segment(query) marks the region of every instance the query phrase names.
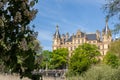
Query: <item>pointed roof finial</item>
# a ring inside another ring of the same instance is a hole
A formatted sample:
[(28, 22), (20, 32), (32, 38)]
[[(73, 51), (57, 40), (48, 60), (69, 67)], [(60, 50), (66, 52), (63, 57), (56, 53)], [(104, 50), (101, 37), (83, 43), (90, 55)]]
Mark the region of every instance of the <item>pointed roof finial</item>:
[(106, 18), (105, 23), (106, 21), (105, 28), (103, 30), (104, 34), (108, 34), (108, 33), (110, 30), (108, 26), (108, 24), (109, 16), (106, 16)]
[(108, 22), (109, 18), (108, 14), (106, 17), (106, 22)]
[(59, 32), (58, 25), (56, 25), (56, 31), (54, 35), (55, 38), (60, 38), (60, 33)]
[(106, 21), (105, 32), (107, 34), (109, 30), (108, 25), (109, 16), (107, 14), (106, 19)]
[(56, 31), (60, 30), (57, 28), (60, 26), (56, 25)]

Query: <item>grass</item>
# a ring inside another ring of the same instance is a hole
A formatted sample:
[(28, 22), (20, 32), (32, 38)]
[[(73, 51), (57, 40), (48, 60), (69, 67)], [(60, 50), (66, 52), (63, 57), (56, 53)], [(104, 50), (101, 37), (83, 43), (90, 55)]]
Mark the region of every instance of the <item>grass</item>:
[[(0, 80), (32, 80), (27, 78), (20, 79), (18, 75), (12, 75), (0, 74)], [(53, 77), (43, 77), (43, 80), (65, 80), (67, 79), (62, 79), (59, 77), (55, 77), (57, 78)]]
[(96, 65), (98, 66), (93, 66), (84, 73), (81, 75), (73, 76), (69, 76), (68, 75), (67, 80), (120, 80), (120, 67), (118, 68), (113, 68), (109, 66), (105, 65)]
[[(20, 80), (19, 76), (17, 75), (10, 75), (4, 74), (0, 74), (0, 80)], [(21, 79), (24, 80), (29, 80), (31, 79), (25, 78)]]

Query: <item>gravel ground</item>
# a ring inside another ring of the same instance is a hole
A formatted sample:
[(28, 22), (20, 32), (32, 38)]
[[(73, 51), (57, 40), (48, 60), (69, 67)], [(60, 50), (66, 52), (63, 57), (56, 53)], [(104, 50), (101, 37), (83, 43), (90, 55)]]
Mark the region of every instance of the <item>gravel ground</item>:
[(43, 77), (43, 80), (66, 80), (60, 77)]
[[(15, 75), (12, 75), (0, 74), (0, 80), (20, 80), (19, 76)], [(25, 78), (21, 79), (24, 80), (29, 80), (31, 79)]]
[[(0, 80), (20, 80), (19, 76), (17, 75), (10, 75), (4, 74), (0, 74)], [(58, 77), (43, 77), (43, 80), (65, 80), (65, 79)], [(21, 79), (24, 80), (31, 80), (27, 78), (26, 78)]]

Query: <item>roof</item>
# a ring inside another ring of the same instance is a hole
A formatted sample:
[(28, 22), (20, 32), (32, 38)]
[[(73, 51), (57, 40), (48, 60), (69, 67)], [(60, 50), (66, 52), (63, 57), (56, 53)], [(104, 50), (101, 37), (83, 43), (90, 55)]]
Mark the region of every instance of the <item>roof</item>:
[(96, 34), (87, 34), (86, 36), (87, 40), (97, 40)]
[(60, 35), (59, 30), (57, 25), (56, 27), (56, 31), (54, 35), (54, 38), (60, 38)]
[(56, 31), (54, 35), (55, 38), (58, 38), (56, 37), (60, 38), (60, 34), (59, 31)]
[[(88, 40), (97, 40), (96, 34), (94, 33), (92, 34), (86, 34), (87, 41)], [(72, 42), (72, 36), (66, 41), (67, 42)], [(76, 37), (75, 35), (74, 37)], [(82, 37), (84, 37), (83, 35)]]
[(105, 26), (105, 28), (103, 30), (104, 33), (107, 34), (108, 34), (109, 31), (110, 33), (110, 30), (108, 26)]
[(67, 42), (72, 42), (72, 36), (66, 41)]

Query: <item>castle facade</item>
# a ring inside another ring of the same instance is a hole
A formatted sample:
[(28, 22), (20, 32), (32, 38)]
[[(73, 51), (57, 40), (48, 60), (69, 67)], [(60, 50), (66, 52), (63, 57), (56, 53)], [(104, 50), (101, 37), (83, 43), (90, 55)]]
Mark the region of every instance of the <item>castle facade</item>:
[(96, 44), (94, 45), (98, 46), (98, 48), (102, 56), (104, 56), (108, 50), (109, 46), (110, 42), (111, 44), (112, 39), (112, 35), (110, 30), (108, 26), (108, 22), (106, 19), (106, 24), (103, 30), (101, 31), (103, 32), (98, 31), (98, 30), (94, 33), (85, 33), (79, 30), (76, 32), (77, 33), (70, 36), (69, 37), (69, 33), (63, 34), (61, 35), (59, 32), (58, 26), (56, 26), (56, 31), (53, 37), (53, 41), (52, 50), (55, 50), (59, 48), (68, 48), (70, 54), (68, 55), (70, 56), (72, 55), (72, 51), (80, 45), (84, 43)]

